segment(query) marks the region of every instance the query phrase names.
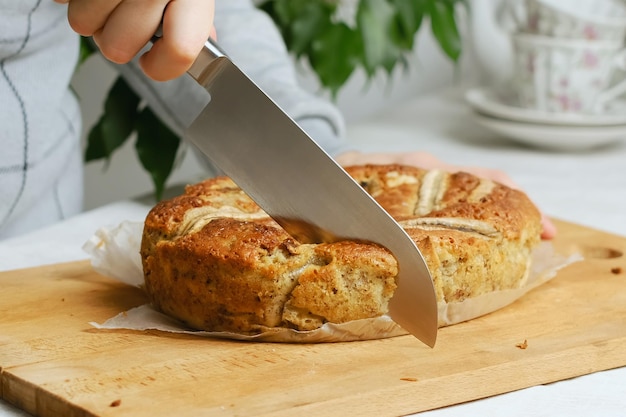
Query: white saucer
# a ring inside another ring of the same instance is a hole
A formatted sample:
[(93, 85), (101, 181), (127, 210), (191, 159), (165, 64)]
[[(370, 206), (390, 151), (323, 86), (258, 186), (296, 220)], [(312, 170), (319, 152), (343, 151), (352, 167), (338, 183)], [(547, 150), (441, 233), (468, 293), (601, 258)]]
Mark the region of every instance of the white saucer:
[(618, 126), (563, 126), (518, 122), (486, 116), (475, 112), (472, 117), (482, 126), (492, 131), (517, 142), (540, 148), (563, 151), (579, 151), (591, 149), (626, 139), (626, 125)]
[(622, 100), (617, 102), (603, 114), (593, 115), (566, 113), (552, 113), (518, 107), (508, 103), (500, 97), (503, 96), (494, 89), (484, 88), (476, 88), (467, 91), (465, 95), (466, 100), (475, 110), (490, 116), (514, 121), (539, 124), (569, 126), (609, 126), (626, 125), (626, 102)]

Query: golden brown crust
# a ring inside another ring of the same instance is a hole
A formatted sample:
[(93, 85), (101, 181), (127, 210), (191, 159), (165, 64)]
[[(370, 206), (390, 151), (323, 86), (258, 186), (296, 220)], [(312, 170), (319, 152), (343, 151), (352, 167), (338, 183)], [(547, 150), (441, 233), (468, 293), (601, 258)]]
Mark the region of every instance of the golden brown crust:
[[(327, 322), (338, 323), (383, 315), (396, 287), (397, 266), (394, 258), (386, 249), (374, 244), (349, 241), (319, 244), (300, 244), (275, 223), (228, 178), (218, 177), (187, 187), (184, 194), (156, 205), (146, 218), (141, 252), (147, 293), (157, 308), (197, 329), (254, 333), (277, 327), (312, 330)], [(538, 243), (541, 229), (539, 212), (524, 193), (467, 173), (452, 174), (396, 165), (347, 167), (348, 172), (404, 227), (423, 253), (433, 277), (439, 302), (454, 302), (496, 290), (519, 287), (527, 277), (531, 249)]]

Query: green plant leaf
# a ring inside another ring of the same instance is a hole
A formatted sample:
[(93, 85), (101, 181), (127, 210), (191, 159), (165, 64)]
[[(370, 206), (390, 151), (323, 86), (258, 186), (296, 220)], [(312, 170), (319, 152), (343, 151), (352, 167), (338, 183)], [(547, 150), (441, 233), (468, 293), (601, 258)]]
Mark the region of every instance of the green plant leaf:
[(404, 50), (411, 51), (414, 46), (414, 40), (423, 20), (427, 5), (425, 0), (389, 0), (391, 5), (396, 11), (396, 21), (398, 37), (395, 41), (398, 46)]
[(310, 49), (311, 44), (317, 35), (324, 31), (325, 27), (329, 24), (336, 9), (336, 3), (326, 1), (278, 0), (270, 0), (262, 3), (258, 7), (265, 11), (275, 22), (280, 30), (287, 47), (297, 58)]
[(356, 27), (352, 28), (337, 20), (335, 15), (340, 0), (265, 0), (257, 6), (268, 13), (279, 29), (289, 50), (295, 57), (308, 60), (324, 88), (329, 89), (334, 98), (357, 67), (363, 67), (368, 78), (372, 78), (381, 67), (390, 73), (397, 64), (406, 65), (405, 52), (414, 49), (416, 36), (425, 18), (430, 17), (432, 30), (439, 45), (449, 58), (456, 62), (461, 52), (461, 43), (455, 19), (454, 10), (457, 3), (469, 4), (469, 0), (357, 0)]
[(329, 89), (333, 97), (336, 97), (337, 92), (345, 83), (356, 67), (362, 50), (362, 45), (358, 34), (344, 23), (335, 23), (327, 28), (313, 43), (309, 56), (309, 60), (313, 69), (317, 74), (323, 86)]
[(155, 197), (158, 202), (162, 197), (166, 182), (172, 172), (180, 143), (180, 138), (158, 119), (150, 109), (146, 107), (140, 112), (136, 121), (135, 126), (137, 133), (137, 139), (135, 145), (137, 155), (143, 167), (150, 175), (155, 188)]
[(288, 47), (291, 42), (290, 24), (293, 20), (292, 9), (289, 3), (283, 0), (269, 0), (258, 4), (258, 8), (262, 10), (270, 16), (280, 31), (283, 39)]
[(428, 8), (431, 21), (431, 27), (433, 34), (444, 52), (452, 61), (457, 62), (462, 50), (461, 40), (456, 23), (455, 16), (455, 7), (456, 1), (452, 0), (428, 0)]
[(257, 7), (269, 14), (278, 25), (281, 28), (287, 27), (293, 20), (295, 15), (294, 13), (295, 7), (299, 7), (306, 2), (286, 0), (269, 0), (261, 3)]
[(107, 144), (107, 137), (104, 131), (106, 130), (105, 126), (107, 123), (105, 116), (101, 116), (98, 121), (89, 132), (87, 139), (87, 143), (84, 156), (84, 161), (89, 162), (101, 159), (106, 159), (105, 170), (108, 166), (108, 163), (110, 159), (111, 153), (108, 149), (110, 145)]
[(91, 129), (87, 138), (87, 146), (85, 152), (85, 162), (104, 158), (108, 161), (115, 150), (122, 146), (131, 134), (134, 128), (135, 120), (137, 116), (137, 107), (140, 101), (139, 97), (134, 93), (123, 79), (119, 77), (112, 86), (105, 101), (104, 112), (92, 129)]
[(387, 1), (377, 0), (360, 0), (356, 18), (359, 32), (363, 40), (363, 65), (369, 77), (373, 76), (379, 67), (385, 68), (389, 73), (402, 56), (402, 52), (393, 40), (400, 38), (398, 30), (395, 10)]
[(87, 59), (91, 55), (96, 52), (96, 50), (89, 40), (89, 38), (81, 36), (80, 38), (79, 53), (78, 65), (83, 64)]
[(332, 16), (335, 8), (329, 7), (327, 3), (309, 2), (300, 2), (296, 1), (295, 3), (306, 3), (299, 13), (290, 24), (291, 32), (291, 38), (289, 48), (298, 58), (310, 50), (315, 39), (325, 31), (329, 29), (332, 24)]

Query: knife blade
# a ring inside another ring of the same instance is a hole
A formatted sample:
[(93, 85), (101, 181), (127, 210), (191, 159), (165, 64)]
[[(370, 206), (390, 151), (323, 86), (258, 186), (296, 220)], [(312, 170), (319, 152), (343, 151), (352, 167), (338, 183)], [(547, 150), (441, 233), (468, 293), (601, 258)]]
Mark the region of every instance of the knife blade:
[(188, 73), (210, 93), (210, 101), (186, 131), (186, 138), (231, 179), (288, 232), (301, 241), (329, 241), (343, 239), (351, 239), (375, 242), (389, 249), (399, 263), (398, 286), (389, 304), (389, 316), (405, 330), (430, 347), (436, 343), (438, 316), (436, 299), (431, 275), (417, 246), (400, 225), (266, 94), (236, 66), (214, 41), (209, 39)]

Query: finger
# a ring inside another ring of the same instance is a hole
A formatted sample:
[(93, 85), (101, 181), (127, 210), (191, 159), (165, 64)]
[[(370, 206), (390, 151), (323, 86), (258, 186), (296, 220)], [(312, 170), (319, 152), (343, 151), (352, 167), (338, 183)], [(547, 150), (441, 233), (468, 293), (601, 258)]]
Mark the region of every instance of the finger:
[(553, 222), (543, 213), (542, 214), (542, 219), (541, 221), (543, 229), (542, 231), (541, 238), (545, 240), (549, 240), (554, 238), (555, 237), (557, 233), (557, 229)]
[(68, 0), (52, 0), (55, 1), (57, 3), (62, 4), (66, 4), (70, 1)]
[(73, 30), (79, 34), (85, 36), (91, 36), (103, 27), (111, 14), (122, 0), (67, 0), (64, 2), (68, 3), (68, 21)]
[(101, 29), (93, 33), (94, 40), (105, 57), (113, 62), (121, 64), (129, 62), (149, 41), (158, 28), (168, 1), (162, 0), (153, 2), (139, 1), (123, 1), (111, 13)]
[(214, 2), (206, 0), (175, 0), (170, 2), (163, 17), (162, 36), (147, 53), (141, 57), (140, 63), (147, 76), (159, 81), (163, 81), (175, 78), (181, 75), (190, 68), (200, 52), (204, 44), (211, 34), (213, 28)]

